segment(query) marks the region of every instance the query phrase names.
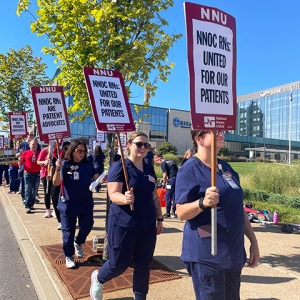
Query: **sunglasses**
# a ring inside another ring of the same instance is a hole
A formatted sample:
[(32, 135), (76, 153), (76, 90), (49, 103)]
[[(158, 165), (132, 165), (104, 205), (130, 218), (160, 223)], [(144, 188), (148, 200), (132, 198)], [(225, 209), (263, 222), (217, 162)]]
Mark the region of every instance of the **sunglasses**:
[[(215, 132), (216, 136), (222, 135), (225, 136), (227, 132), (226, 130), (216, 130)], [(211, 130), (207, 130), (209, 131), (205, 131), (199, 134), (199, 136), (202, 136), (207, 133), (211, 133)]]
[(142, 148), (143, 145), (145, 149), (151, 149), (151, 144), (147, 143), (139, 142), (132, 142), (132, 144), (135, 144), (137, 148)]
[(79, 149), (75, 149), (75, 151), (79, 154), (86, 154), (87, 152), (87, 151)]

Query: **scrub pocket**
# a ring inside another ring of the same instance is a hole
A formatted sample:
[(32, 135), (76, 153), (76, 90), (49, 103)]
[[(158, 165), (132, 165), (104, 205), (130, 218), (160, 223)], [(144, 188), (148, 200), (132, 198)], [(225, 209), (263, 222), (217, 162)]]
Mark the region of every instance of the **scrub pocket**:
[(199, 237), (202, 238), (211, 237), (211, 224), (206, 224), (208, 225), (203, 225), (198, 227), (197, 229)]

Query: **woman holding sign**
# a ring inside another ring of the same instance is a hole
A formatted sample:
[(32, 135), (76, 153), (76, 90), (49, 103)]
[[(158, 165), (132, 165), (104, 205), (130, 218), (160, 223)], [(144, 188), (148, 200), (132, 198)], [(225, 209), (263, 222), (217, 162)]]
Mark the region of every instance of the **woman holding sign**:
[[(56, 162), (56, 169), (53, 178), (53, 183), (56, 187), (61, 184), (60, 194), (57, 208), (60, 212), (61, 223), (63, 239), (63, 250), (66, 257), (66, 268), (75, 268), (74, 253), (74, 249), (78, 258), (82, 258), (84, 255), (81, 245), (85, 243), (87, 237), (93, 226), (93, 210), (94, 204), (91, 191), (89, 189), (92, 178), (95, 180), (99, 177), (91, 162), (86, 158), (87, 150), (86, 144), (81, 139), (74, 139), (71, 143), (64, 157), (64, 160), (58, 159)], [(75, 238), (75, 235), (77, 219), (78, 219), (79, 231)], [(62, 172), (62, 178), (60, 177)]]
[[(188, 271), (192, 278), (197, 300), (239, 300), (239, 296), (241, 271), (247, 260), (244, 247), (244, 234), (250, 241), (251, 245), (248, 266), (256, 267), (259, 257), (258, 244), (254, 233), (243, 207), (243, 191), (240, 184), (238, 175), (227, 162), (217, 159), (217, 170), (211, 170), (211, 144), (212, 138), (210, 130), (192, 130), (191, 133), (196, 155), (189, 159), (178, 171), (175, 192), (176, 211), (179, 219), (187, 221), (184, 228), (183, 242), (181, 260), (183, 260)], [(216, 205), (217, 225), (217, 256), (211, 255), (211, 209), (212, 205)], [(218, 152), (224, 145), (224, 131), (216, 131), (216, 147)], [(216, 172), (216, 186), (211, 186), (211, 172)]]
[[(135, 132), (130, 136), (127, 146), (127, 150), (129, 155), (125, 162), (128, 173), (130, 191), (127, 192), (124, 173), (121, 161), (115, 162), (111, 167), (108, 173), (108, 183), (107, 185), (109, 196), (112, 202), (109, 213), (108, 222), (108, 246), (109, 260), (104, 264), (100, 270), (92, 272), (92, 284), (90, 290), (90, 296), (94, 300), (102, 299), (102, 291), (104, 283), (122, 274), (128, 267), (133, 260), (135, 264), (133, 276), (133, 290), (136, 300), (145, 300), (148, 292), (150, 268), (156, 242), (156, 235), (162, 233), (162, 224), (163, 218), (159, 200), (157, 196), (154, 170), (153, 166), (149, 166), (144, 162), (144, 158), (151, 146), (148, 142), (148, 136), (142, 132)], [(130, 210), (130, 204), (134, 204), (134, 210)]]

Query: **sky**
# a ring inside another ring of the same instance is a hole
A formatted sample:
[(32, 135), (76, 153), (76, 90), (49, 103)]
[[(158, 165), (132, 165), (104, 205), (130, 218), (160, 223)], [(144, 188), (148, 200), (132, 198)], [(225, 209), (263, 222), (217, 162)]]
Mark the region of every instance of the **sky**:
[[(191, 2), (217, 8), (233, 16), (236, 20), (237, 58), (237, 92), (238, 96), (266, 89), (300, 80), (300, 59), (298, 58), (300, 46), (299, 17), (300, 0), (291, 0), (287, 1), (277, 0), (205, 0), (199, 1), (195, 0)], [(176, 64), (167, 83), (158, 81), (158, 89), (155, 97), (151, 98), (150, 103), (153, 106), (186, 110), (190, 110), (189, 97), (189, 81), (187, 65), (186, 40), (183, 5), (184, 1), (180, 0), (175, 0), (175, 5), (162, 15), (169, 21), (168, 32), (182, 33), (183, 37), (177, 42), (169, 52), (169, 61)], [(35, 56), (41, 56), (48, 67), (47, 74), (51, 79), (57, 67), (54, 63), (54, 58), (48, 55), (44, 55), (41, 50), (48, 42), (46, 36), (38, 37), (30, 31), (30, 24), (33, 20), (29, 13), (24, 13), (19, 17), (15, 14), (18, 0), (0, 0), (1, 7), (0, 16), (0, 53), (7, 53), (11, 47), (16, 50), (27, 45), (31, 46)], [(142, 103), (143, 97), (143, 88), (134, 87), (131, 103)], [(36, 5), (29, 9), (34, 13)], [(152, 75), (154, 80), (157, 74), (153, 71)], [(32, 0), (32, 4), (37, 2)]]

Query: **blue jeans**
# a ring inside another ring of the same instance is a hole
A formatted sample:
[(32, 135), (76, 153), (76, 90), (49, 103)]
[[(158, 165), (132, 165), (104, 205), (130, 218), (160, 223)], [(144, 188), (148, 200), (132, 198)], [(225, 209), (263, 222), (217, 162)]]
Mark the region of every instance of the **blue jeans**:
[(40, 173), (32, 173), (24, 172), (24, 176), (25, 194), (25, 207), (27, 208), (31, 208), (34, 206), (36, 195), (40, 181)]
[(9, 167), (10, 175), (10, 191), (15, 192), (17, 192), (19, 188), (20, 182), (18, 178), (18, 173), (19, 167), (15, 166), (11, 166)]
[(0, 165), (0, 185), (2, 185), (2, 181), (3, 173), (4, 171), (4, 176), (6, 183), (7, 186), (10, 182), (9, 181), (9, 174), (8, 169), (9, 171), (9, 165)]

